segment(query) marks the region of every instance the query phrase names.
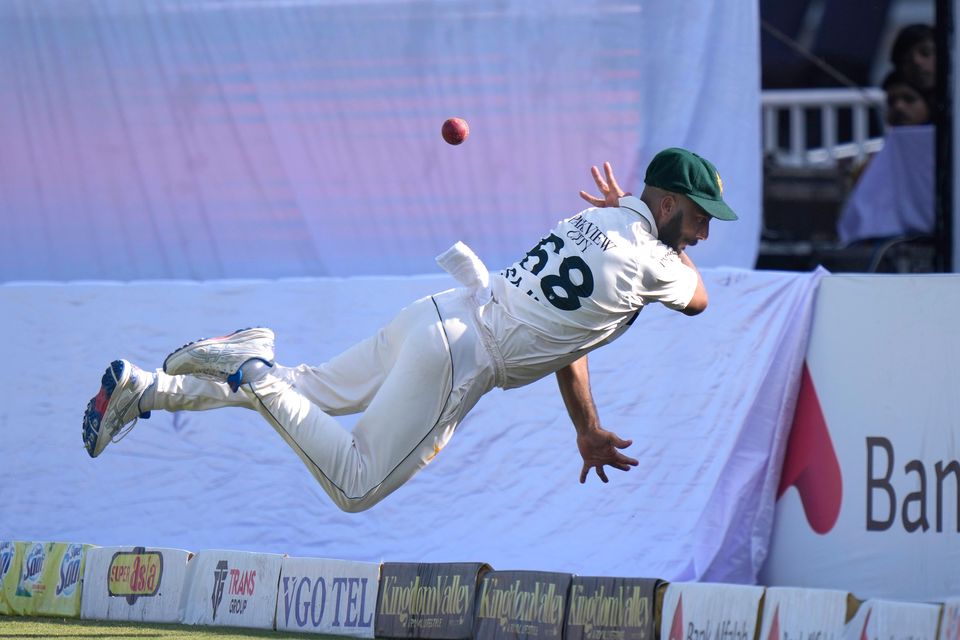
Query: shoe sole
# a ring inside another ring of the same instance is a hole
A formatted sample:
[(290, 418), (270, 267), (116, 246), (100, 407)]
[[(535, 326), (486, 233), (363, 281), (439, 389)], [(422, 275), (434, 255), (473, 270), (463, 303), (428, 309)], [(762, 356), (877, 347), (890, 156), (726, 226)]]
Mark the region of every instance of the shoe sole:
[(83, 425), (83, 438), (85, 447), (91, 458), (97, 457), (106, 447), (109, 442), (109, 438), (101, 443), (101, 429), (103, 417), (109, 408), (110, 401), (118, 385), (121, 386), (129, 380), (131, 373), (131, 367), (125, 367), (122, 360), (114, 360), (107, 368), (102, 377), (100, 390), (89, 402), (84, 414)]
[[(172, 371), (185, 364), (189, 365), (189, 362), (185, 363), (177, 363), (176, 360), (181, 357), (186, 355), (189, 351), (204, 345), (225, 341), (234, 337), (241, 333), (248, 331), (261, 331), (265, 329), (261, 327), (247, 327), (249, 328), (240, 329), (220, 337), (210, 338), (202, 338), (185, 344), (168, 355), (165, 359), (163, 365), (163, 371), (169, 375), (191, 375), (190, 369), (176, 373), (172, 373)], [(274, 360), (266, 360), (258, 358), (269, 366), (273, 366)], [(235, 374), (236, 370), (229, 372), (222, 372), (224, 376), (229, 376)], [(257, 339), (262, 338), (258, 334)]]

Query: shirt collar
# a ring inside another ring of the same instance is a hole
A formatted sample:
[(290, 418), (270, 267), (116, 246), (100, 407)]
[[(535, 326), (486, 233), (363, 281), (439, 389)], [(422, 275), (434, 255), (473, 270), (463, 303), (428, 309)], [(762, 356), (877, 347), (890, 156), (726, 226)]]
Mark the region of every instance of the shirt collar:
[(629, 195), (620, 198), (619, 203), (620, 207), (628, 209), (638, 214), (647, 231), (651, 233), (656, 238), (658, 238), (658, 230), (652, 213), (646, 204), (636, 196)]

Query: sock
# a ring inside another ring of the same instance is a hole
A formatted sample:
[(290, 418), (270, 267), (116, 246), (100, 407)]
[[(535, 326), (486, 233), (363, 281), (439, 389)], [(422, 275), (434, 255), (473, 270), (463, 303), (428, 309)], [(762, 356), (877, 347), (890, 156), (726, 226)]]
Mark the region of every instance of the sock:
[(247, 361), (233, 374), (227, 377), (226, 381), (232, 391), (237, 392), (242, 384), (253, 383), (257, 381), (270, 371), (272, 366), (259, 359), (255, 358)]
[(148, 413), (154, 409), (155, 398), (157, 382), (157, 376), (154, 374), (150, 374), (152, 378), (152, 382), (148, 388), (142, 393), (137, 403), (137, 407), (139, 414)]

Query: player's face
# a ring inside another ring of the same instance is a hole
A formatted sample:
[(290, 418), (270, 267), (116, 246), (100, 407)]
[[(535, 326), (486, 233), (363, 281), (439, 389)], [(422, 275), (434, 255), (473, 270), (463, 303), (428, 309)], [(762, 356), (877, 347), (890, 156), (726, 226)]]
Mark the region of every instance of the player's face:
[(708, 239), (710, 218), (698, 205), (688, 198), (672, 194), (664, 198), (662, 205), (667, 209), (666, 221), (659, 226), (659, 239), (665, 244), (678, 252), (684, 251), (687, 246), (695, 246), (699, 241)]

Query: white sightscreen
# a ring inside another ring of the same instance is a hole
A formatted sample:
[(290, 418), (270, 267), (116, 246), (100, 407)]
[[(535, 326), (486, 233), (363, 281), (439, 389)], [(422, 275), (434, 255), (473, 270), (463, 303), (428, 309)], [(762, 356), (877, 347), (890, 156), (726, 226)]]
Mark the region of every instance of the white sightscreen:
[[(457, 240), (464, 240), (495, 270), (514, 262), (552, 223), (585, 207), (576, 193), (592, 186), (588, 167), (610, 159), (627, 189), (639, 191), (645, 166), (655, 152), (667, 146), (685, 146), (714, 161), (741, 222), (713, 224), (711, 240), (690, 252), (699, 265), (753, 267), (760, 237), (760, 184), (758, 11), (755, 2), (625, 0), (388, 2), (169, 0), (7, 0), (0, 4), (0, 220), (0, 280), (149, 279), (436, 273), (433, 257)], [(439, 126), (448, 116), (463, 116), (472, 126), (469, 140), (457, 148), (443, 143)]]

